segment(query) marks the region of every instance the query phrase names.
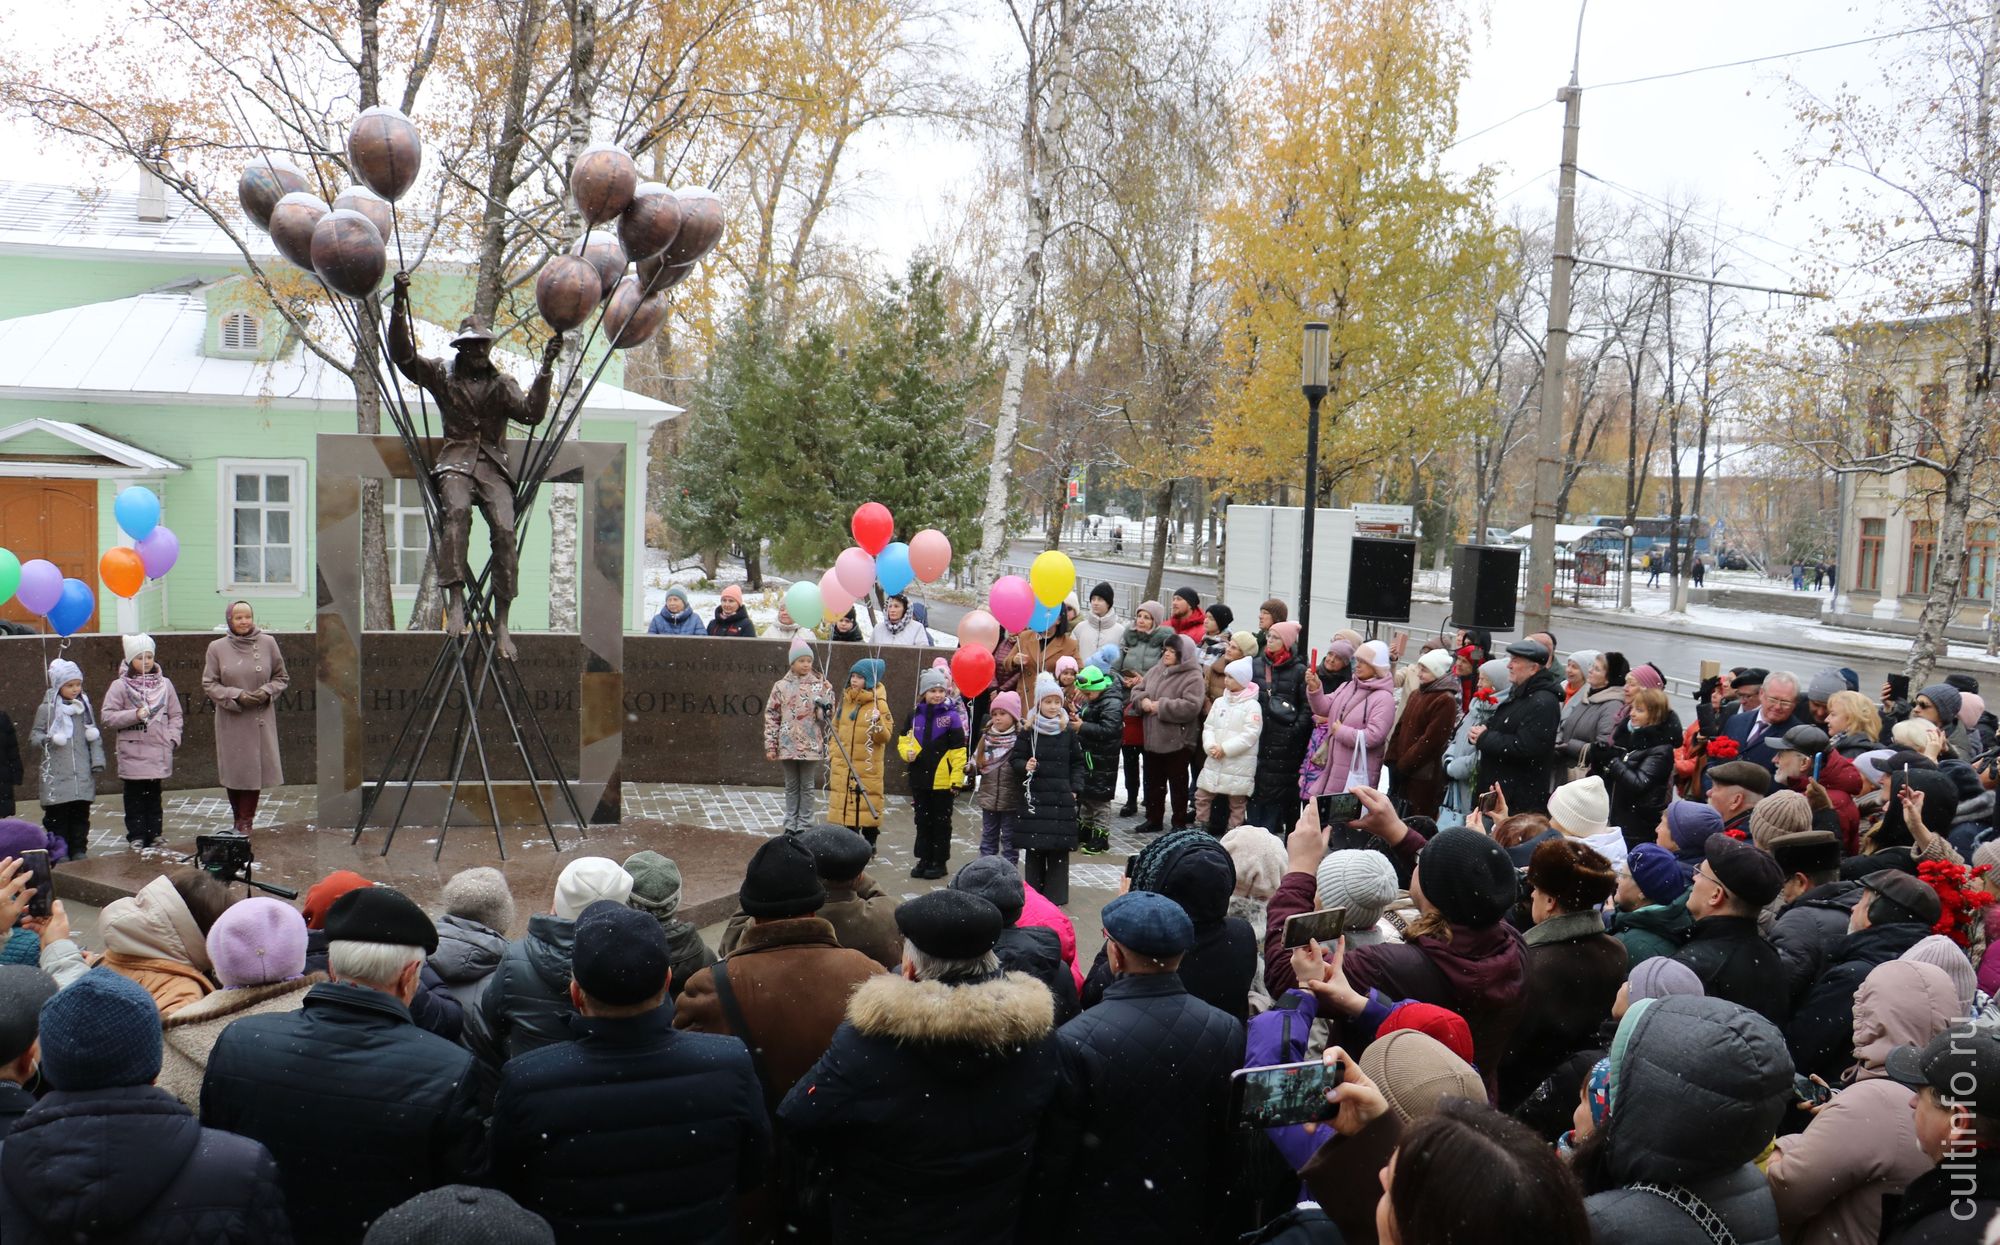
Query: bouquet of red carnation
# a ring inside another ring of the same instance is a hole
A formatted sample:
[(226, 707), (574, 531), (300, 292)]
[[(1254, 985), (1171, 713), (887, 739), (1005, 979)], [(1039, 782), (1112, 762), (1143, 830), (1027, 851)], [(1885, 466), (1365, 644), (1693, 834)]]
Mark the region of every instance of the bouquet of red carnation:
[(1973, 924), (1980, 909), (1994, 902), (1994, 896), (1972, 886), (1973, 881), (1988, 872), (1988, 866), (1969, 867), (1948, 861), (1926, 860), (1919, 863), (1917, 876), (1938, 893), (1941, 903), (1941, 916), (1932, 928), (1932, 933), (1945, 935), (1962, 948), (1969, 946)]
[(1718, 736), (1707, 741), (1705, 751), (1710, 762), (1721, 762), (1736, 759), (1740, 754), (1740, 747), (1735, 739), (1725, 736)]

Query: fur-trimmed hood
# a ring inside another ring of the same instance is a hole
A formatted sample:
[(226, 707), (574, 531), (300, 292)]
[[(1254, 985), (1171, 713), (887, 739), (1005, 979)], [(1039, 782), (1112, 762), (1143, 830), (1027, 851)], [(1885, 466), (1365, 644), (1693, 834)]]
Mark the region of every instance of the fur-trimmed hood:
[(911, 982), (899, 974), (885, 974), (868, 979), (854, 993), (847, 1007), (847, 1021), (864, 1036), (889, 1040), (922, 1055), (967, 1068), (995, 1056), (1009, 1054), (1022, 1045), (1043, 1040), (1054, 1030), (1053, 1000), (1047, 987), (1025, 973), (1008, 972), (978, 982), (953, 985), (932, 981)]
[(291, 980), (214, 991), (163, 1020), (163, 1029), (168, 1030), (237, 1017), (273, 1000), (289, 995), (302, 996), (307, 989), (329, 979), (325, 973), (313, 972)]

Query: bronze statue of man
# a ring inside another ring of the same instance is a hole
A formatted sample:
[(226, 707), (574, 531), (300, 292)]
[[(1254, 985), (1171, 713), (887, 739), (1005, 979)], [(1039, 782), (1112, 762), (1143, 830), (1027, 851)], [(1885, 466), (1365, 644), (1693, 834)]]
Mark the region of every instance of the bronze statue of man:
[(441, 547), (435, 551), (438, 581), (447, 594), (446, 631), (453, 636), (463, 633), (465, 622), (464, 585), (470, 573), (467, 561), (472, 507), (476, 500), (490, 532), (494, 635), (501, 657), (512, 661), (517, 653), (507, 629), (509, 608), (518, 591), (518, 556), (514, 488), (507, 443), (507, 425), (511, 422), (532, 428), (545, 418), (561, 335), (551, 338), (531, 387), (525, 397), (514, 379), (490, 360), (493, 335), (479, 316), (466, 317), (451, 344), (456, 356), (449, 362), (418, 355), (411, 329), (407, 272), (395, 274), (388, 345), (391, 357), (400, 372), (429, 393), (439, 409), (445, 439), (432, 468), (442, 507)]

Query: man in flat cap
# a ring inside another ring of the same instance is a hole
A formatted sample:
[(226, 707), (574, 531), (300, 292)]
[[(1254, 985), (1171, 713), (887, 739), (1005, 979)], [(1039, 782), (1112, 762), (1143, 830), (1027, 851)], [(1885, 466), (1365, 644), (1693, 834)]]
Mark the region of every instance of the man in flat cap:
[(1498, 784), (1510, 814), (1546, 813), (1558, 730), (1563, 704), (1562, 681), (1549, 669), (1552, 653), (1546, 645), (1532, 638), (1507, 645), (1508, 670), (1512, 690), (1507, 700), (1496, 710), (1485, 725), (1472, 727), (1467, 738), (1481, 754), (1479, 781), (1483, 790)]
[(484, 1086), (470, 1051), (417, 1027), (408, 1009), (425, 957), (439, 945), (435, 927), (419, 906), (396, 890), (378, 885), (349, 891), (333, 904), (323, 925), (329, 936), (329, 981), (307, 991), (300, 1011), (248, 1015), (224, 1028), (211, 1053), (200, 1097), (202, 1123), (263, 1142), (278, 1164), (298, 1242), (353, 1242), (382, 1213), (417, 1194), (476, 1174), (483, 1138)]
[(1917, 1091), (1913, 1121), (1918, 1143), (1936, 1166), (1896, 1194), (1884, 1196), (1882, 1241), (1897, 1245), (1979, 1240), (2000, 1207), (2000, 1038), (1989, 1029), (1963, 1019), (1921, 1047), (1905, 1046), (1891, 1051), (1885, 1063), (1886, 1077)]
[(1037, 1135), (1060, 1078), (1050, 993), (1024, 973), (1001, 973), (992, 949), (1004, 921), (992, 902), (965, 891), (943, 888), (901, 904), (896, 915), (906, 944), (900, 973), (872, 977), (857, 990), (827, 1052), (784, 1098), (778, 1121), (813, 1154), (827, 1180), (833, 1242), (950, 1240), (966, 1244), (1015, 1242), (1037, 1164)]
[(502, 656), (512, 661), (516, 651), (507, 631), (508, 613), (518, 588), (518, 551), (515, 534), (515, 486), (506, 438), (510, 421), (530, 428), (542, 422), (549, 402), (555, 361), (561, 350), (562, 334), (552, 335), (529, 391), (525, 397), (513, 377), (490, 361), (494, 336), (481, 317), (466, 317), (451, 344), (456, 356), (449, 362), (419, 355), (411, 328), (408, 273), (398, 272), (394, 279), (388, 351), (398, 370), (429, 393), (438, 408), (444, 439), (431, 468), (442, 510), (440, 540), (436, 555), (438, 585), (447, 593), (446, 631), (460, 635), (465, 624), (464, 585), (470, 574), (467, 559), (472, 508), (476, 501), (486, 520), (490, 536), (494, 635)]
[(569, 997), (578, 1014), (571, 1025), (575, 1040), (533, 1050), (506, 1063), (495, 1101), (490, 1180), (555, 1226), (558, 1240), (604, 1242), (715, 1241), (733, 1239), (736, 1194), (760, 1181), (770, 1141), (770, 1125), (748, 1048), (733, 1038), (674, 1030), (668, 1005), (671, 950), (656, 918), (607, 899), (586, 906), (575, 922)]
[(1848, 934), (1830, 948), (1826, 966), (1801, 1001), (1785, 1032), (1797, 1071), (1803, 1074), (1816, 1073), (1834, 1084), (1852, 1061), (1854, 996), (1870, 972), (1880, 964), (1897, 958), (1931, 932), (1943, 909), (1937, 891), (1917, 877), (1890, 867), (1861, 877), (1862, 889), (1849, 917)]
[(1226, 1183), (1214, 1177), (1229, 1166), (1229, 1080), (1244, 1058), (1244, 1026), (1227, 1013), (1190, 996), (1175, 971), (1196, 940), (1192, 921), (1175, 900), (1153, 892), (1133, 891), (1111, 901), (1101, 915), (1113, 980), (1100, 1002), (1058, 1031), (1065, 1078), (1047, 1132), (1052, 1148), (1043, 1167), (1061, 1191), (1050, 1198), (1043, 1239), (1084, 1243), (1121, 1239), (1193, 1245), (1226, 1236)]
[(1695, 971), (1709, 997), (1721, 998), (1758, 1012), (1781, 1028), (1792, 1010), (1779, 951), (1759, 932), (1758, 915), (1782, 890), (1785, 875), (1774, 858), (1747, 842), (1719, 832), (1706, 839), (1703, 863), (1697, 867), (1687, 900), (1687, 910), (1696, 922), (1689, 942), (1672, 957)]
[(1707, 801), (1722, 818), (1725, 831), (1742, 831), (1747, 834), (1750, 819), (1758, 803), (1770, 791), (1773, 781), (1772, 771), (1752, 762), (1736, 759), (1709, 766), (1704, 773), (1709, 786)]

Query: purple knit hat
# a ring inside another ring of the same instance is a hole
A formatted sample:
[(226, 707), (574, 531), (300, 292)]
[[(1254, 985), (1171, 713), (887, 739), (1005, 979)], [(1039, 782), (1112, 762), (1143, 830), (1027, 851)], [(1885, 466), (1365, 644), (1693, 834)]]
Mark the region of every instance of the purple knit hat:
[(297, 979), (304, 974), (308, 934), (304, 918), (293, 907), (271, 898), (257, 897), (240, 900), (224, 911), (211, 928), (206, 945), (218, 979), (225, 988), (261, 985)]
[(49, 852), (51, 864), (67, 860), (67, 844), (60, 836), (48, 833), (41, 826), (21, 818), (0, 818), (0, 857), (19, 858), (24, 850), (44, 849)]

